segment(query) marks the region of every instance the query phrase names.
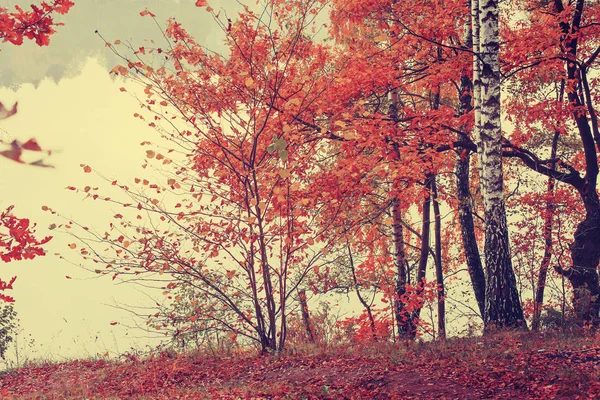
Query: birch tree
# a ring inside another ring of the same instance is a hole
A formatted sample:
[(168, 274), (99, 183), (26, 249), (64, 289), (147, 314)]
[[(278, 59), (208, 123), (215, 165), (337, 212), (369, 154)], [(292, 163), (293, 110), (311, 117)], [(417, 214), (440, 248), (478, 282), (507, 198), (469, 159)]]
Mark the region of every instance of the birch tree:
[(499, 6), (498, 1), (479, 2), (474, 0), (472, 4), (476, 16), (473, 20), (475, 59), (474, 63), (476, 129), (479, 133), (480, 142), (481, 186), (483, 197), (485, 221), (485, 244), (484, 251), (486, 274), (486, 283), (484, 321), (486, 327), (520, 326), (524, 325), (524, 317), (516, 285), (516, 281), (511, 261), (506, 214), (503, 193), (501, 109), (500, 85), (499, 42), (498, 22), (499, 16)]

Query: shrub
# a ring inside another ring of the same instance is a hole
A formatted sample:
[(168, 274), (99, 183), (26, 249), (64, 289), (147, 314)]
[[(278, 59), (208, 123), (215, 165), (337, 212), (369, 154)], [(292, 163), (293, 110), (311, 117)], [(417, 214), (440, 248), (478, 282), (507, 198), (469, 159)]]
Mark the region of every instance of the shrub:
[(5, 354), (7, 349), (9, 345), (13, 340), (12, 334), (14, 334), (16, 326), (16, 313), (11, 303), (6, 303), (3, 305), (0, 304), (0, 358), (5, 359)]

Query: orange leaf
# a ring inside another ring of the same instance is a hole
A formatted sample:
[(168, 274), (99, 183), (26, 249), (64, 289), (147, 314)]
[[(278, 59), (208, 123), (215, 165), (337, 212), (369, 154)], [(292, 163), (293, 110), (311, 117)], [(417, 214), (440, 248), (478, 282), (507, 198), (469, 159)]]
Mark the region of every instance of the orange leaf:
[(145, 10), (141, 12), (140, 11), (140, 16), (147, 16), (147, 15), (151, 17), (155, 17), (155, 14), (152, 13), (146, 9), (147, 10)]

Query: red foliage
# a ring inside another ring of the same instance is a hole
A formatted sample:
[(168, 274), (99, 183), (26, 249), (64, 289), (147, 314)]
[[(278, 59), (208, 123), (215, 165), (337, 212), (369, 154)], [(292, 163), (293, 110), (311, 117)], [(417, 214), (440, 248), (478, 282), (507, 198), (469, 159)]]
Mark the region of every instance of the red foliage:
[(391, 336), (392, 326), (392, 322), (390, 318), (385, 318), (385, 314), (381, 317), (375, 317), (373, 322), (374, 326), (374, 332), (370, 322), (367, 312), (365, 310), (360, 316), (347, 318), (338, 323), (341, 329), (352, 335), (352, 340), (358, 343), (373, 342), (382, 340), (387, 341)]
[[(40, 240), (34, 237), (34, 229), (35, 225), (31, 225), (29, 219), (15, 217), (11, 212), (13, 207), (11, 206), (0, 214), (0, 260), (6, 263), (17, 260), (33, 259), (37, 256), (41, 256), (46, 253), (40, 246), (48, 242), (52, 237), (46, 237)], [(13, 277), (8, 283), (0, 279), (0, 291), (11, 289), (16, 277)], [(0, 293), (0, 301), (13, 302), (13, 298)]]
[[(15, 6), (15, 11), (0, 7), (0, 40), (17, 45), (22, 45), (24, 38), (34, 41), (41, 47), (49, 44), (50, 37), (55, 31), (54, 27), (63, 25), (54, 21), (53, 13), (66, 14), (75, 3), (70, 0), (55, 0), (49, 3), (44, 1), (37, 5), (31, 5), (31, 11), (24, 11), (20, 6)], [(0, 214), (0, 243), (0, 259), (6, 263), (16, 260), (30, 259), (46, 254), (40, 246), (48, 242), (52, 237), (47, 237), (41, 240), (36, 239), (33, 235), (34, 231), (28, 219), (15, 217), (11, 213), (13, 206), (11, 206)], [(10, 149), (0, 152), (0, 155), (19, 163), (25, 163), (21, 160), (22, 150), (35, 151), (43, 151), (34, 138), (24, 143), (14, 140), (10, 145)], [(8, 118), (17, 113), (17, 102), (9, 109), (0, 102), (0, 120)], [(11, 289), (16, 277), (12, 277), (8, 283), (0, 279), (0, 291)], [(11, 297), (0, 293), (0, 301), (11, 302), (15, 300)], [(49, 167), (41, 159), (30, 165)]]
[(0, 39), (4, 42), (9, 42), (16, 45), (22, 45), (24, 38), (35, 41), (38, 46), (45, 46), (49, 44), (50, 37), (55, 31), (55, 27), (63, 24), (55, 22), (52, 13), (66, 14), (74, 4), (72, 0), (55, 0), (49, 3), (47, 2), (42, 2), (38, 5), (31, 5), (31, 11), (26, 11), (17, 5), (12, 12), (5, 8), (0, 8)]

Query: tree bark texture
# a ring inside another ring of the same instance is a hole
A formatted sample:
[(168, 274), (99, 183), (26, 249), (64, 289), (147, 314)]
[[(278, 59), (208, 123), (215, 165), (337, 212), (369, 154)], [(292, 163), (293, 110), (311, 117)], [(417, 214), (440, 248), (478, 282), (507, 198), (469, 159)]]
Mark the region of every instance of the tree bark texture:
[[(600, 146), (600, 133), (598, 129), (596, 112), (592, 103), (592, 98), (587, 80), (587, 67), (575, 62), (566, 61), (567, 83), (567, 97), (572, 109), (572, 116), (577, 128), (585, 158), (585, 175), (583, 179), (577, 180), (575, 185), (584, 203), (586, 214), (585, 219), (578, 224), (570, 250), (574, 267), (565, 271), (560, 268), (555, 269), (570, 280), (574, 290), (573, 303), (578, 318), (582, 323), (593, 322), (597, 325), (600, 307), (600, 291), (597, 268), (600, 261), (600, 202), (598, 198), (597, 183), (599, 169), (597, 151)], [(572, 4), (573, 10), (571, 22), (561, 21), (559, 25), (562, 32), (561, 49), (566, 60), (578, 60), (578, 37), (585, 4), (585, 0), (577, 0)], [(557, 14), (565, 12), (562, 1), (556, 1), (551, 6)]]
[(502, 154), (501, 141), (501, 118), (499, 44), (498, 24), (499, 10), (498, 1), (487, 0), (479, 2), (479, 36), (480, 44), (479, 60), (481, 65), (479, 114), (480, 118), (479, 130), (481, 138), (481, 180), (485, 217), (485, 245), (484, 249), (486, 269), (486, 284), (484, 322), (486, 328), (501, 327), (522, 327), (525, 323), (511, 260), (503, 190)]
[(307, 303), (307, 298), (305, 289), (299, 289), (298, 292), (301, 309), (302, 318), (309, 342), (311, 343), (315, 343), (315, 340), (313, 330), (311, 324), (309, 311)]
[[(408, 266), (406, 257), (403, 233), (401, 204), (399, 198), (396, 194), (391, 202), (394, 255), (394, 262), (396, 271), (395, 294), (395, 315), (399, 339), (410, 339), (416, 330), (416, 329), (411, 313), (406, 311), (403, 299), (408, 281)], [(396, 123), (399, 121), (398, 108), (400, 102), (396, 88), (390, 91), (389, 95), (390, 105), (390, 118)], [(400, 162), (400, 154), (398, 145), (394, 143), (394, 150), (398, 162)], [(394, 185), (398, 185), (397, 181)]]
[(395, 314), (399, 339), (408, 339), (412, 338), (416, 329), (412, 317), (411, 313), (407, 312), (403, 300), (404, 294), (406, 293), (407, 275), (407, 262), (405, 254), (405, 250), (403, 234), (402, 217), (399, 200), (396, 197), (392, 202), (393, 235), (394, 249), (394, 258), (396, 270), (396, 280), (395, 289), (396, 293), (395, 304)]
[[(457, 187), (458, 213), (463, 247), (469, 274), (480, 314), (483, 320), (485, 302), (485, 277), (480, 254), (475, 234), (475, 228), (473, 216), (473, 201), (470, 189), (470, 170), (471, 152), (465, 147), (458, 153), (455, 170)], [(473, 83), (469, 77), (468, 71), (464, 70), (461, 75), (459, 106), (458, 115), (465, 115), (473, 110), (472, 102), (475, 90)], [(470, 19), (465, 26), (464, 41), (464, 47), (474, 49), (472, 23)], [(469, 139), (466, 134), (461, 133), (458, 138), (460, 143), (466, 143)], [(474, 66), (478, 66), (477, 58), (474, 58)], [(474, 78), (478, 79), (478, 73), (474, 70)], [(470, 0), (466, 2), (470, 5)]]

